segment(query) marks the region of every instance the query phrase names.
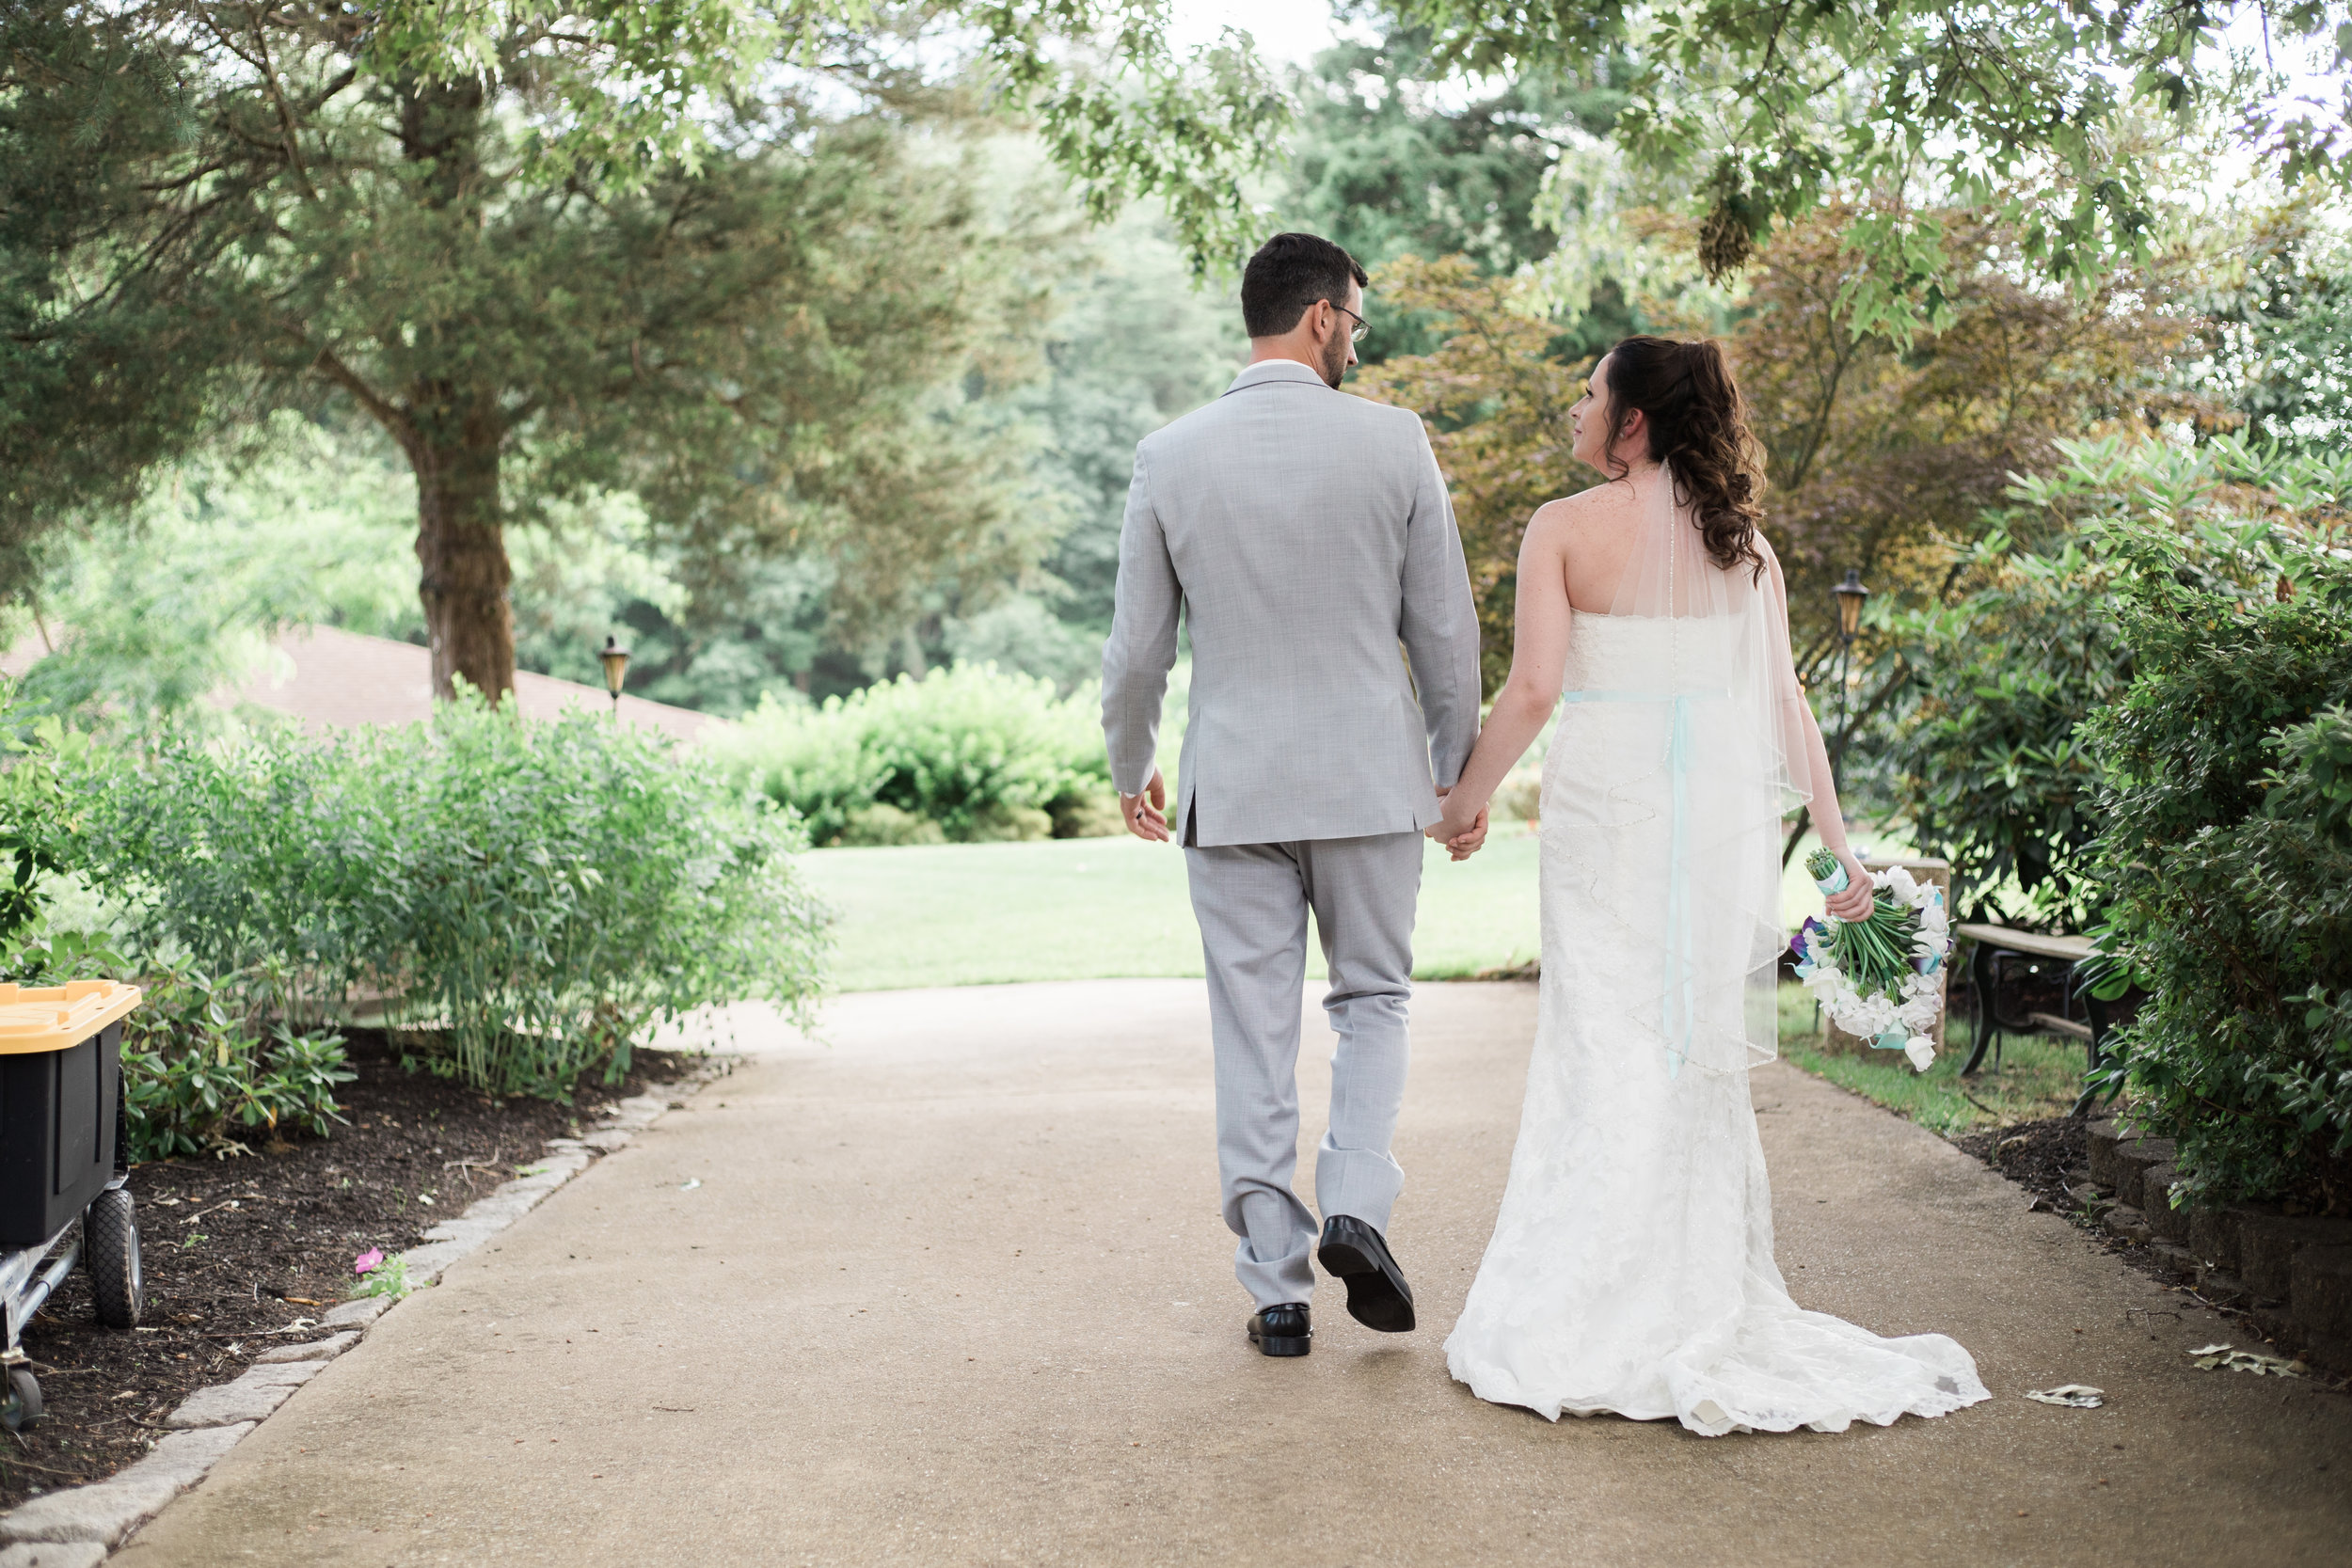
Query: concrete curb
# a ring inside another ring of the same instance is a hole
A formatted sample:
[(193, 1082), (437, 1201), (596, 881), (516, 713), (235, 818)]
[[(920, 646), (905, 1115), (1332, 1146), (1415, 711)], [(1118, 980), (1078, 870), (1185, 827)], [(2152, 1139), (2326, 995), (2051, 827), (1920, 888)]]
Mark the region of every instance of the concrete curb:
[[(39, 1497), (0, 1516), (0, 1568), (92, 1568), (182, 1492), (199, 1483), (217, 1460), (337, 1356), (352, 1347), (398, 1299), (381, 1296), (353, 1299), (325, 1313), (314, 1326), (337, 1331), (321, 1339), (270, 1348), (231, 1381), (195, 1391), (164, 1419), (168, 1429), (145, 1457), (103, 1481)], [(548, 1140), (544, 1159), (458, 1214), (423, 1232), (424, 1243), (400, 1254), (412, 1285), (434, 1284), (450, 1265), (471, 1254), (582, 1171), (598, 1156), (626, 1147), (686, 1097), (732, 1071), (739, 1057), (713, 1055), (684, 1079), (621, 1101), (581, 1137)]]

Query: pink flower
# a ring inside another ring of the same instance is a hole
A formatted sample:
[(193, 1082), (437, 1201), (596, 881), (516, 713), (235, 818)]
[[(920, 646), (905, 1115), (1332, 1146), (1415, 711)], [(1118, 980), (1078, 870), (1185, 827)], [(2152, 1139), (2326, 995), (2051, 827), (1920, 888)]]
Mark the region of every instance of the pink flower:
[(386, 1258), (382, 1248), (372, 1248), (354, 1259), (354, 1273), (358, 1275), (366, 1275), (381, 1264)]

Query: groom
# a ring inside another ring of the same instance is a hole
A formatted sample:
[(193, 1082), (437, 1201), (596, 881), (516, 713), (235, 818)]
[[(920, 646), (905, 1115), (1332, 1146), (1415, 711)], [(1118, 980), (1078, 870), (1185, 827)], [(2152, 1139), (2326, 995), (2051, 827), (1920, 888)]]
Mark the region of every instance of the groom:
[[(1411, 935), (1422, 861), (1422, 836), (1473, 747), (1480, 709), (1477, 622), (1447, 491), (1418, 416), (1338, 391), (1363, 329), (1363, 270), (1336, 244), (1292, 232), (1270, 239), (1247, 264), (1241, 297), (1252, 358), (1221, 397), (1140, 442), (1121, 536), (1114, 626), (1104, 657), (1104, 725), (1129, 831), (1152, 841), (1172, 836), (1155, 738), (1182, 613), (1195, 659), (1172, 833), (1183, 846), (1205, 958), (1215, 1058), (1219, 1163), (1225, 1221), (1239, 1237), (1235, 1274), (1259, 1306), (1248, 1337), (1265, 1355), (1305, 1355), (1311, 1347), (1311, 1254), (1347, 1284), (1349, 1313), (1376, 1331), (1408, 1332), (1415, 1323), (1411, 1291), (1383, 1238), (1403, 1175), (1390, 1150), (1406, 1070)], [(1328, 1131), (1318, 1150), (1314, 1183), (1322, 1230), (1293, 1191), (1299, 1111), (1295, 1071), (1310, 910), (1329, 968), (1325, 1007), (1337, 1036)]]

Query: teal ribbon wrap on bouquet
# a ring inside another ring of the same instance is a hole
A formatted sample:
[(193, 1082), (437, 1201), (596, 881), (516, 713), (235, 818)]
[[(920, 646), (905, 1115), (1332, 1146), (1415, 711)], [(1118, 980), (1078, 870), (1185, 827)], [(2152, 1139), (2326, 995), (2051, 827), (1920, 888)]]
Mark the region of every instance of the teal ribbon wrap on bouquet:
[(1672, 1045), (1679, 1035), (1678, 1049), (1669, 1049), (1669, 1077), (1678, 1077), (1679, 1068), (1688, 1056), (1694, 1027), (1695, 975), (1691, 927), (1692, 901), (1689, 859), (1689, 777), (1692, 764), (1692, 705), (1696, 702), (1726, 699), (1730, 693), (1723, 689), (1677, 693), (1588, 689), (1565, 692), (1565, 703), (1666, 704), (1671, 705), (1667, 759), (1670, 780), (1670, 839), (1666, 922), (1667, 939), (1661, 975), (1661, 1029)]

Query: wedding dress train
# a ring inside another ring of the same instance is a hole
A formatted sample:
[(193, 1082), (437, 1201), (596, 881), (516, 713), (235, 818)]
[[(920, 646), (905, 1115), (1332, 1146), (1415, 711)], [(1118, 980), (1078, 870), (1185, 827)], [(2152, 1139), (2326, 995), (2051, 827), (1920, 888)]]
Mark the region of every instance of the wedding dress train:
[[(1788, 795), (1786, 759), (1757, 706), (1795, 689), (1787, 663), (1787, 633), (1775, 604), (1722, 605), (1740, 585), (1707, 582), (1718, 613), (1697, 613), (1691, 576), (1714, 570), (1685, 551), (1668, 563), (1687, 578), (1652, 594), (1653, 615), (1576, 615), (1563, 712), (1545, 764), (1541, 800), (1542, 993), (1519, 1134), (1493, 1238), (1446, 1350), (1451, 1372), (1483, 1399), (1541, 1413), (1675, 1418), (1696, 1433), (1820, 1429), (1947, 1414), (1989, 1397), (1967, 1351), (1940, 1334), (1887, 1338), (1794, 1303), (1774, 1262), (1770, 1195), (1747, 1069), (1772, 1052), (1772, 949), (1778, 943), (1778, 824)], [(1681, 518), (1659, 523), (1681, 542)]]

